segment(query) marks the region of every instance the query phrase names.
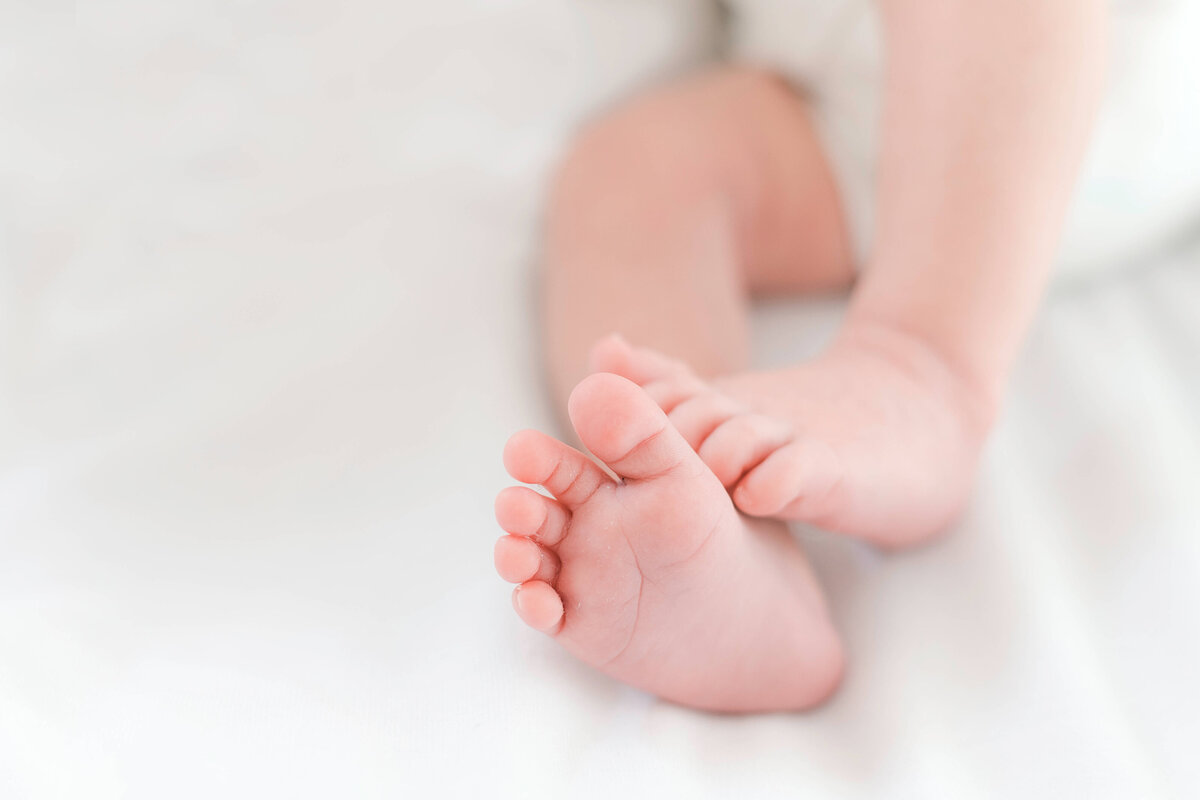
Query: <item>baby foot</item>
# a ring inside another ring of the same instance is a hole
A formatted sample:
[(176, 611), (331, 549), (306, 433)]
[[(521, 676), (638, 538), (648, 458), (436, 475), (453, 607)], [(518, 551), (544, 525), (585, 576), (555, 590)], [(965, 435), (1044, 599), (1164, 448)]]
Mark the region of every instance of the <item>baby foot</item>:
[(527, 430), (511, 437), (503, 453), (507, 471), (518, 481), (544, 486), (553, 499), (525, 487), (509, 487), (496, 498), (496, 517), (507, 534), (496, 543), (495, 562), (500, 576), (518, 585), (512, 597), (516, 611), (527, 624), (552, 636), (576, 657), (615, 678), (675, 702), (707, 710), (738, 712), (801, 709), (821, 702), (838, 684), (843, 662), (840, 642), (827, 616), (820, 590), (797, 544), (779, 522), (748, 519), (739, 515), (721, 484), (646, 393), (631, 382), (614, 375), (598, 374), (581, 381), (569, 398), (569, 415), (580, 440), (618, 479), (576, 449), (543, 434)]
[(747, 514), (808, 522), (890, 547), (916, 543), (946, 528), (965, 504), (988, 423), (942, 366), (901, 339), (878, 335), (842, 339), (822, 357), (790, 369), (741, 374), (707, 382), (696, 377), (686, 365), (646, 348), (634, 348), (616, 336), (603, 340), (593, 349), (593, 369), (625, 376), (642, 386), (728, 490), (738, 508)]

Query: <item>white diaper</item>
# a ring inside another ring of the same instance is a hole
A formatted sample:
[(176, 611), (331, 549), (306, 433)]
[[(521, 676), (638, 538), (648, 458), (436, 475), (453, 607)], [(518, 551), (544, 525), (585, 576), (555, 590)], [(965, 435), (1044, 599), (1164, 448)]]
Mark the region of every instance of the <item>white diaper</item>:
[[(1058, 267), (1060, 275), (1076, 274), (1125, 263), (1172, 242), (1200, 222), (1200, 26), (1200, 2), (1188, 0), (1112, 0), (1111, 57), (1107, 91), (1063, 237)], [(869, 252), (873, 229), (874, 189), (878, 147), (877, 126), (883, 66), (877, 12), (873, 0), (731, 0), (730, 56), (736, 60), (769, 66), (789, 76), (813, 98), (816, 125), (837, 177), (859, 256)]]

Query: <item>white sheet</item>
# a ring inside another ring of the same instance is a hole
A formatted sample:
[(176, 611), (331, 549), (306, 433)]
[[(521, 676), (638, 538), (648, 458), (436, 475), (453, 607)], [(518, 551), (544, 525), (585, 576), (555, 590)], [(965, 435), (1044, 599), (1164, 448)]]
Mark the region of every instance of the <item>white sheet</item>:
[[(1034, 332), (967, 520), (943, 545), (888, 559), (848, 542), (807, 534), (851, 646), (854, 670), (838, 698), (816, 714), (739, 719), (704, 716), (656, 702), (583, 669), (516, 620), (491, 565), (491, 496), (505, 483), (498, 452), (509, 431), (551, 423), (537, 378), (529, 280), (540, 180), (570, 121), (641, 74), (677, 69), (703, 42), (704, 28), (675, 25), (676, 2), (620, 4), (640, 24), (607, 28), (555, 2), (324, 3), (285, 0), (259, 4), (29, 3), (6, 9), (0, 40), (0, 550), (0, 797), (611, 797), (617, 792), (697, 797), (1184, 797), (1198, 794), (1200, 634), (1200, 250), (1181, 250), (1053, 297)], [(775, 306), (758, 318), (762, 360), (792, 358), (825, 336), (837, 308)]]

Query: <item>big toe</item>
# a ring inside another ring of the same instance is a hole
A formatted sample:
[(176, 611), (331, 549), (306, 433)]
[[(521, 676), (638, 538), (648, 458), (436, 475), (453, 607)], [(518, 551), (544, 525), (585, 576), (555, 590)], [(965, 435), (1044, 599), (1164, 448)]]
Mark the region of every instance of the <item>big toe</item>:
[(586, 447), (620, 476), (631, 479), (643, 479), (660, 476), (673, 469), (690, 464), (699, 459), (656, 403), (637, 384), (615, 374), (597, 373), (583, 380), (572, 393), (568, 402), (568, 412), (575, 430)]

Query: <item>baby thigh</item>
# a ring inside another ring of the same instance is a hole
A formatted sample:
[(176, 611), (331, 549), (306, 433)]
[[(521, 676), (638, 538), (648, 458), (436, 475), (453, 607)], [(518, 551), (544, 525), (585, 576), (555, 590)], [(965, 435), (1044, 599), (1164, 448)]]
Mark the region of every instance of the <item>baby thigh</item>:
[(849, 283), (854, 274), (850, 244), (834, 178), (812, 126), (806, 101), (773, 72), (721, 66), (648, 91), (584, 126), (570, 146), (552, 188), (547, 215), (543, 293), (549, 362), (557, 392), (566, 392), (585, 372), (586, 352), (598, 338), (613, 331), (686, 360), (700, 372), (715, 374), (743, 367), (745, 295), (831, 289)]

